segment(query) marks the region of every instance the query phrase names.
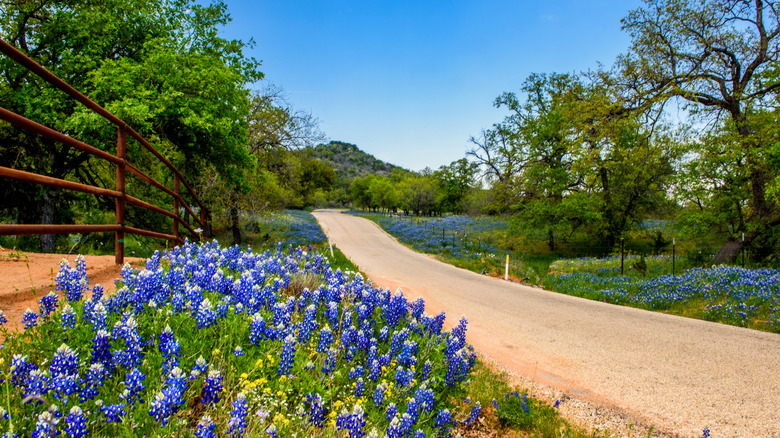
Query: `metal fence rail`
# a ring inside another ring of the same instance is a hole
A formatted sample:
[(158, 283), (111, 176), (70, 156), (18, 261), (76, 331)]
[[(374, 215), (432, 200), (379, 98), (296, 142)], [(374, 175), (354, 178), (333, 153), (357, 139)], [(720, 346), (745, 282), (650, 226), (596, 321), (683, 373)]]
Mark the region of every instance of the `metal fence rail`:
[[(115, 232), (115, 263), (122, 264), (124, 260), (124, 234), (132, 234), (168, 240), (183, 244), (178, 225), (183, 225), (197, 241), (199, 235), (185, 220), (188, 215), (193, 217), (201, 229), (205, 229), (206, 209), (180, 171), (145, 139), (121, 120), (0, 38), (0, 52), (76, 100), (93, 112), (117, 126), (117, 142), (116, 155), (103, 151), (64, 134), (0, 107), (0, 119), (20, 128), (89, 154), (116, 166), (116, 184), (114, 189), (102, 188), (0, 166), (0, 177), (41, 185), (115, 198), (115, 225), (90, 225), (44, 224), (38, 225), (0, 224), (0, 235), (58, 234)], [(140, 143), (173, 173), (173, 189), (168, 188), (134, 166), (127, 161), (127, 135)], [(125, 208), (128, 203), (173, 219), (172, 235), (164, 233), (127, 226), (125, 219)], [(173, 205), (171, 212), (126, 194), (125, 187), (127, 172), (172, 197)], [(180, 195), (181, 183), (199, 206), (199, 216)], [(184, 220), (179, 215), (180, 209), (184, 209)]]

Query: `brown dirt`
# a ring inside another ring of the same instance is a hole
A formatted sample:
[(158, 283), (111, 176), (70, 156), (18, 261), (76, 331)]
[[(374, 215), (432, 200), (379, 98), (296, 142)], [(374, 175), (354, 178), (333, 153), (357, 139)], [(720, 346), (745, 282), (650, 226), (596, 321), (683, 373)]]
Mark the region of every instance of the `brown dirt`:
[[(4, 326), (11, 330), (19, 330), (22, 326), (22, 314), (28, 308), (38, 310), (38, 300), (54, 289), (54, 280), (59, 268), (59, 264), (62, 259), (67, 259), (74, 268), (76, 255), (27, 253), (14, 250), (0, 249), (0, 308), (4, 313), (9, 322)], [(91, 287), (97, 284), (102, 284), (107, 292), (114, 292), (114, 280), (121, 277), (121, 266), (114, 263), (114, 256), (89, 256), (85, 256), (87, 267), (87, 275)], [(125, 261), (136, 267), (143, 266), (144, 259), (131, 257), (126, 257)]]

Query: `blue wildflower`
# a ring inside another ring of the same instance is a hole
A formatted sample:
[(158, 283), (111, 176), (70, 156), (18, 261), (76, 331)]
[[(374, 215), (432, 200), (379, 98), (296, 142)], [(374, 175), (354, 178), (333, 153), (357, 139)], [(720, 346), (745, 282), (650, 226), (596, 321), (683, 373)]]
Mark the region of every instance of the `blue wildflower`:
[(39, 300), (39, 312), (41, 317), (45, 319), (49, 317), (49, 315), (55, 311), (58, 306), (58, 298), (57, 294), (53, 292), (50, 292)]
[(220, 399), (220, 395), (223, 390), (222, 382), (223, 378), (219, 370), (213, 370), (208, 373), (204, 386), (202, 399), (204, 404), (216, 404)]
[(67, 426), (64, 431), (69, 436), (73, 438), (82, 438), (87, 436), (87, 428), (86, 426), (87, 420), (81, 408), (77, 406), (73, 406), (65, 420), (67, 424)]
[(232, 403), (233, 408), (231, 412), (231, 417), (228, 423), (229, 427), (229, 434), (233, 437), (242, 437), (247, 425), (246, 420), (248, 410), (247, 401), (245, 394), (240, 392)]
[(277, 375), (285, 375), (289, 374), (292, 369), (294, 361), (295, 355), (295, 339), (292, 335), (288, 335), (284, 340), (284, 343), (281, 355), (279, 366), (277, 370)]
[(24, 324), (24, 331), (32, 327), (37, 326), (37, 322), (38, 314), (34, 312), (28, 308), (23, 314), (22, 320)]
[(325, 417), (325, 410), (321, 396), (318, 394), (310, 394), (312, 393), (306, 395), (306, 401), (309, 406), (309, 422), (321, 429), (324, 425)]
[(196, 435), (195, 433), (196, 438), (217, 438), (218, 436), (215, 431), (216, 424), (212, 421), (210, 416), (207, 414), (205, 414), (198, 423), (197, 428)]
[(66, 304), (62, 311), (61, 316), (61, 325), (64, 330), (66, 330), (74, 328), (76, 324), (76, 314), (74, 310), (70, 305), (71, 304)]

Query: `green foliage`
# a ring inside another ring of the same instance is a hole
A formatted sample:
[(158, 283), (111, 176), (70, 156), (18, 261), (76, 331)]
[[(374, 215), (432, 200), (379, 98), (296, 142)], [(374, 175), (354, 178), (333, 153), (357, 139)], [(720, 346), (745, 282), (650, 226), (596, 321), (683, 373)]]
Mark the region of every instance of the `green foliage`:
[[(218, 36), (219, 28), (229, 21), (226, 4), (218, 0), (204, 4), (190, 0), (159, 1), (155, 0), (78, 3), (59, 1), (3, 2), (1, 6), (0, 36), (77, 89), (126, 121), (193, 181), (200, 178), (207, 163), (228, 180), (241, 181), (239, 168), (247, 165), (245, 117), (248, 109), (247, 84), (261, 78), (258, 61), (243, 55), (246, 43), (226, 40)], [(5, 73), (0, 79), (0, 99), (3, 107), (111, 153), (115, 153), (116, 127), (87, 111), (78, 103), (3, 56), (0, 65)], [(115, 173), (114, 166), (102, 163), (86, 154), (2, 124), (0, 128), (0, 161), (21, 170), (112, 188)], [(19, 223), (71, 223), (77, 220), (73, 213), (74, 203), (85, 202), (108, 211), (115, 209), (113, 200), (26, 185), (4, 186), (0, 190), (4, 219)], [(172, 175), (131, 139), (128, 143), (129, 161), (162, 183), (172, 187)], [(170, 208), (170, 198), (155, 189), (128, 178), (127, 193), (150, 203)], [(170, 230), (170, 221), (136, 208), (128, 208), (127, 223), (139, 227)], [(43, 236), (41, 240), (44, 250), (54, 250), (53, 239)], [(40, 210), (29, 209), (29, 205), (38, 205)]]

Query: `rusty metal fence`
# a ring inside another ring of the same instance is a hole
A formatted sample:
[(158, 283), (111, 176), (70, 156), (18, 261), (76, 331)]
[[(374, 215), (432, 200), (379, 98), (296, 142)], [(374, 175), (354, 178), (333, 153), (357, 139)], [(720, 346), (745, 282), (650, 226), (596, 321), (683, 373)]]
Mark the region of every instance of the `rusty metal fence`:
[[(92, 111), (117, 126), (118, 134), (117, 138), (116, 155), (108, 153), (0, 107), (0, 119), (15, 126), (79, 150), (116, 165), (116, 187), (111, 189), (88, 185), (0, 166), (0, 177), (107, 197), (115, 198), (115, 224), (80, 225), (50, 224), (0, 224), (0, 235), (31, 235), (115, 232), (115, 263), (122, 264), (124, 260), (124, 238), (127, 233), (183, 243), (179, 230), (180, 225), (184, 226), (196, 241), (200, 236), (188, 223), (187, 215), (192, 216), (201, 229), (205, 229), (206, 209), (180, 171), (142, 137), (124, 122), (88, 98), (5, 41), (0, 38), (0, 51), (17, 63), (68, 95)], [(173, 190), (169, 189), (134, 166), (127, 161), (127, 136), (136, 140), (173, 172)], [(125, 208), (127, 202), (147, 210), (173, 219), (172, 235), (128, 226), (125, 221)], [(173, 198), (172, 212), (126, 194), (125, 189), (126, 176), (128, 172)], [(181, 183), (198, 205), (200, 214), (196, 214), (180, 195)], [(178, 215), (183, 208), (184, 219)]]

